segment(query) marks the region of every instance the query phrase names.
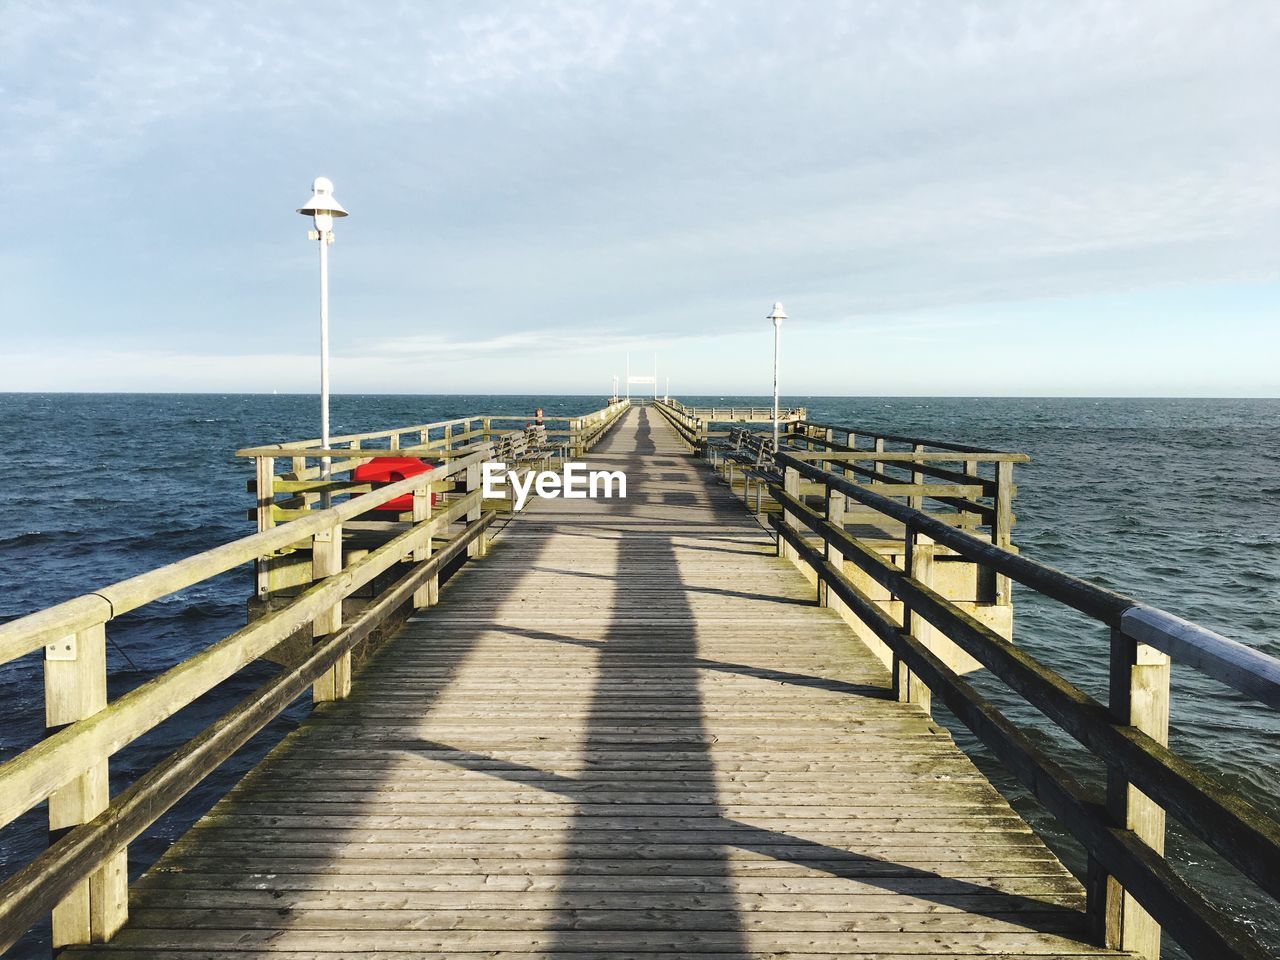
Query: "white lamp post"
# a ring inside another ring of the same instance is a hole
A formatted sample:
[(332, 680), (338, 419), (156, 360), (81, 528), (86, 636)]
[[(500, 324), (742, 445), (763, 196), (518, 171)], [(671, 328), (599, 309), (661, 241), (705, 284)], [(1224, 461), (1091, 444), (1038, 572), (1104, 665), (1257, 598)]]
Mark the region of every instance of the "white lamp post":
[[(334, 240), (332, 229), (334, 217), (345, 217), (349, 214), (332, 196), (333, 184), (327, 177), (317, 177), (313, 183), (313, 195), (305, 206), (296, 210), (300, 214), (313, 217), (315, 229), (308, 232), (308, 238), (319, 241), (320, 267), (321, 375), (321, 447), (327, 449), (330, 443), (329, 426), (329, 347), (328, 324), (328, 247)], [(323, 479), (329, 479), (331, 462), (328, 456), (322, 458), (321, 475)]]
[(773, 322), (775, 334), (774, 339), (773, 396), (773, 441), (775, 453), (778, 449), (779, 435), (779, 396), (778, 375), (780, 352), (780, 330), (782, 321), (787, 318), (781, 302), (774, 302), (772, 313), (767, 317)]

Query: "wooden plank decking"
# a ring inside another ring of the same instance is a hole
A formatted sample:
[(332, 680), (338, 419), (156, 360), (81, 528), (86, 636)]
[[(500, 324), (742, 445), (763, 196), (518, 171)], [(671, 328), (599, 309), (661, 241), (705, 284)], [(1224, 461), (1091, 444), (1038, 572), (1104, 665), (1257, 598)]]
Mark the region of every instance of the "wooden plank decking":
[(916, 707), (886, 699), (888, 676), (836, 615), (813, 604), (812, 588), (712, 474), (686, 455), (657, 413), (635, 408), (591, 457), (592, 464), (628, 472), (627, 500), (537, 500), (506, 527), (486, 559), (470, 566), (442, 591), (441, 603), (407, 625), (360, 674), (348, 701), (323, 705), (136, 884), (129, 924), (109, 946), (75, 950), (75, 956), (290, 957), (633, 957), (1086, 955), (1105, 952), (1084, 943), (1081, 888), (941, 730)]

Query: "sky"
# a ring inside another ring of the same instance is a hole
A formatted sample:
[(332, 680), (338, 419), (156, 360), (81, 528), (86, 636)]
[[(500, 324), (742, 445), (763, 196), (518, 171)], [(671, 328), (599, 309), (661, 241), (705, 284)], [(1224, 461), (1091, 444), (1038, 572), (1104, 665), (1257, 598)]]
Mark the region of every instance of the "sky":
[(1280, 5), (1273, 0), (1076, 2), (512, 2), (2, 2), (0, 25), (0, 390), (313, 391), (318, 388), (318, 249), (297, 213), (316, 175), (328, 176), (351, 216), (338, 222), (330, 260), (335, 392), (605, 393), (626, 365), (658, 371), (673, 393), (768, 393), (772, 374), (771, 303), (783, 301), (782, 392), (794, 395), (1011, 395), (1280, 396)]

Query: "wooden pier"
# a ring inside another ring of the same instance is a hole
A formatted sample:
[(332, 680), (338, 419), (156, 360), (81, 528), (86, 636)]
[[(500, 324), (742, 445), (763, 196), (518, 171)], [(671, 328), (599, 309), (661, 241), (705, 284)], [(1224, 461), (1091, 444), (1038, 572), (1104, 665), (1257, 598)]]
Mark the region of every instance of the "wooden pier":
[[(1165, 748), (1170, 654), (1275, 707), (1280, 701), (1280, 665), (1252, 650), (1039, 564), (1013, 550), (1012, 468), (1023, 456), (811, 423), (796, 410), (784, 447), (669, 402), (634, 408), (622, 401), (581, 419), (503, 429), (492, 416), (318, 442), (255, 448), (258, 534), (222, 549), (0, 627), (0, 660), (45, 646), (52, 736), (0, 768), (5, 820), (52, 795), (51, 825), (71, 830), (1, 889), (0, 931), (6, 944), (53, 909), (56, 937), (76, 957), (769, 957), (1107, 956), (1119, 948), (1155, 957), (1161, 925), (1196, 957), (1267, 957), (1269, 948), (1180, 878), (1162, 857), (1164, 810), (1185, 820), (1269, 894), (1277, 888), (1277, 823)], [(252, 622), (242, 631), (110, 705), (97, 687), (102, 626), (113, 616), (249, 559), (258, 561)], [(1010, 643), (1014, 580), (1096, 617), (1112, 635), (1113, 702), (1101, 706)], [(309, 686), (317, 703), (312, 715), (126, 891), (123, 845)], [(254, 658), (283, 663), (279, 676), (130, 788), (110, 797), (104, 776), (109, 755)], [(938, 700), (976, 732), (1091, 853), (1087, 887), (1069, 873), (930, 715)], [(479, 465), (493, 456), (522, 471), (573, 457), (628, 477), (625, 499), (537, 499), (518, 514), (481, 495)], [(1112, 770), (1106, 796), (1095, 797), (969, 687), (962, 675), (983, 668), (1024, 693)], [(433, 472), (374, 489), (346, 478), (355, 464), (392, 449), (436, 462)], [(414, 507), (392, 521), (372, 509), (408, 493)], [(334, 481), (319, 480), (319, 457), (334, 460)]]

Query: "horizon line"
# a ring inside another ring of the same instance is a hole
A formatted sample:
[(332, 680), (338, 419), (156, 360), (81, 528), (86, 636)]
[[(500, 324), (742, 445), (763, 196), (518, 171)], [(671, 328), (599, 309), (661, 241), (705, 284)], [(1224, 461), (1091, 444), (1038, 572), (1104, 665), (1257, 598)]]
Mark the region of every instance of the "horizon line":
[[(866, 400), (889, 399), (1054, 400), (1079, 399), (1117, 400), (1280, 400), (1280, 395), (1241, 394), (1235, 395), (1157, 394), (1145, 395), (1082, 394), (984, 394), (949, 393), (945, 394), (780, 394), (781, 399), (854, 399)], [(319, 394), (310, 392), (286, 392), (193, 390), (183, 391), (161, 390), (34, 390), (12, 391), (0, 390), (0, 396), (171, 396), (307, 397), (319, 399)], [(413, 393), (409, 392), (371, 391), (370, 392), (330, 393), (330, 397), (521, 397), (605, 397), (603, 392), (576, 392), (521, 391)], [(668, 395), (678, 400), (682, 397), (702, 398), (717, 397), (759, 398), (772, 402), (772, 394), (738, 393), (718, 391), (711, 393), (685, 393)], [(632, 400), (651, 400), (656, 398), (646, 394), (632, 396)]]

